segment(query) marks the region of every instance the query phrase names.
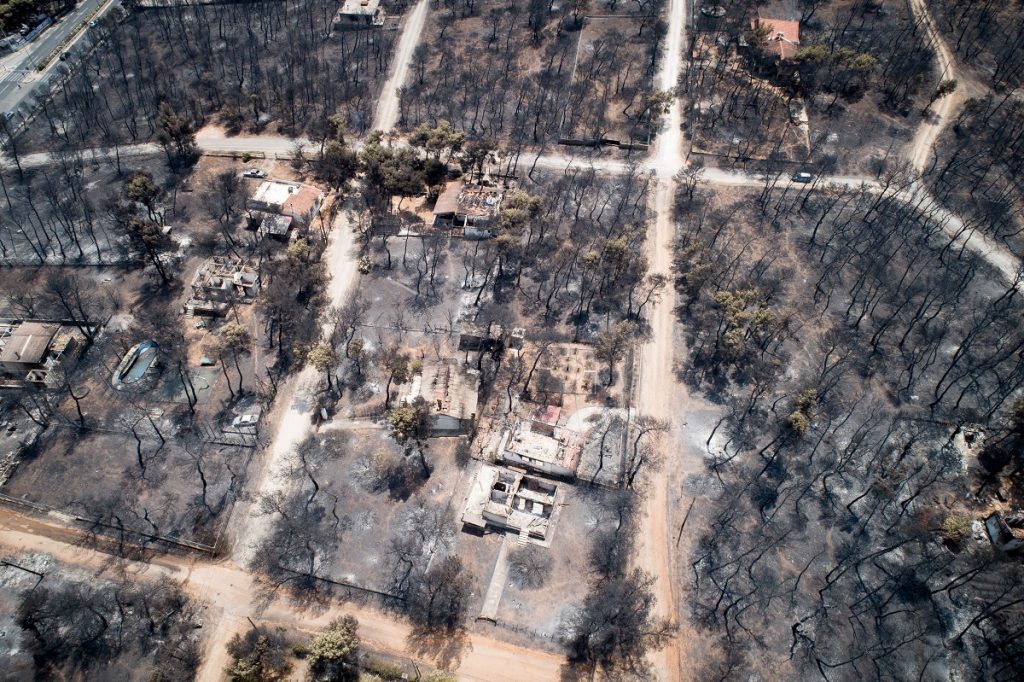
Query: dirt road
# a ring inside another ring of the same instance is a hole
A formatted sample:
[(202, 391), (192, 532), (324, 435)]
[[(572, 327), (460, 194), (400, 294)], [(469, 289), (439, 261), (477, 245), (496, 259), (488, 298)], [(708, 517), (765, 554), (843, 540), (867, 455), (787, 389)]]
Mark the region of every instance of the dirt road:
[(405, 83), (412, 58), (423, 28), (430, 0), (420, 0), (405, 19), (394, 59), (394, 70), (382, 90), (377, 108), (373, 129), (387, 132), (393, 129), (397, 123), (399, 107), (398, 90)]
[[(677, 459), (692, 459), (694, 455), (677, 446), (677, 435), (673, 431), (662, 445), (667, 460), (665, 470), (651, 477), (644, 500), (645, 513), (638, 539), (636, 560), (639, 566), (656, 577), (657, 616), (680, 621), (674, 591), (674, 575), (668, 527), (669, 481), (682, 468), (690, 468), (692, 463), (677, 462)], [(673, 414), (681, 388), (675, 380), (673, 370), (674, 289), (670, 285), (650, 311), (651, 339), (641, 350), (637, 402), (641, 414), (670, 420), (679, 415)], [(684, 167), (681, 133), (681, 105), (676, 97), (656, 141), (652, 164), (658, 176), (653, 198), (653, 206), (656, 216), (653, 232), (648, 235), (647, 252), (651, 271), (668, 275), (670, 271), (675, 233), (673, 213), (676, 184), (673, 177)], [(659, 87), (663, 90), (674, 89), (682, 61), (685, 24), (685, 0), (672, 0), (669, 10), (668, 41), (659, 74)], [(649, 655), (652, 666), (662, 680), (681, 680), (682, 639), (678, 634), (665, 648)]]
[[(209, 616), (205, 623), (214, 633), (206, 637), (206, 656), (198, 677), (199, 681), (220, 682), (227, 661), (223, 646), (233, 633), (249, 627), (247, 617), (272, 625), (279, 625), (302, 632), (313, 633), (323, 629), (330, 621), (349, 613), (360, 621), (359, 633), (367, 649), (422, 661), (425, 665), (434, 666), (428, 654), (436, 652), (436, 647), (421, 648), (410, 639), (412, 632), (408, 626), (377, 610), (354, 606), (323, 608), (305, 608), (283, 595), (278, 597), (270, 594), (250, 574), (232, 562), (211, 562), (188, 557), (158, 556), (147, 562), (121, 562), (106, 554), (74, 544), (79, 536), (74, 530), (40, 519), (5, 510), (0, 520), (0, 556), (12, 556), (22, 552), (36, 552), (50, 554), (61, 563), (95, 571), (97, 576), (116, 566), (139, 580), (169, 580), (180, 583), (187, 593), (207, 604)], [(459, 648), (460, 652), (455, 665), (460, 679), (506, 681), (558, 679), (561, 657), (512, 645), (479, 635), (469, 635)]]
[[(313, 432), (312, 418), (315, 407), (315, 396), (324, 377), (309, 365), (287, 381), (280, 392), (279, 401), (283, 406), (275, 423), (271, 445), (260, 457), (257, 470), (249, 479), (246, 498), (236, 505), (228, 525), (228, 537), (233, 539), (232, 559), (240, 565), (249, 565), (255, 546), (270, 530), (271, 517), (259, 514), (256, 506), (259, 495), (285, 490), (288, 486), (287, 472), (289, 455), (297, 445)], [(328, 307), (341, 306), (347, 301), (358, 276), (357, 265), (358, 252), (347, 211), (341, 210), (335, 220), (323, 258), (331, 277), (328, 292)]]
[[(954, 92), (940, 99), (931, 106), (932, 118), (918, 127), (908, 150), (908, 159), (914, 169), (920, 173), (925, 170), (931, 159), (933, 149), (940, 135), (964, 101), (964, 88), (962, 82)], [(940, 34), (933, 18), (924, 0), (910, 0), (911, 9), (924, 26), (930, 43), (934, 49), (941, 81), (957, 79), (955, 60), (945, 41)]]

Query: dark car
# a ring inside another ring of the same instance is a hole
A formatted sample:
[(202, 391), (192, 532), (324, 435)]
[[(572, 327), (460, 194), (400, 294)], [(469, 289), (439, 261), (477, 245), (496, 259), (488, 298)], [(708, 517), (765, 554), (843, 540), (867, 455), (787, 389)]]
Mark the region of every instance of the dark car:
[(808, 183), (812, 181), (812, 175), (807, 172), (797, 172), (792, 176), (791, 180), (794, 182), (804, 183)]

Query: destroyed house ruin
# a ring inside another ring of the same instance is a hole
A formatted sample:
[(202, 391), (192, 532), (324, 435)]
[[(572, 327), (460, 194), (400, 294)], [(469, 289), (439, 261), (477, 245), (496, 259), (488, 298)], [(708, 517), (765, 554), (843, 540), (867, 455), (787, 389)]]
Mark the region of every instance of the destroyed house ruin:
[(468, 496), (462, 519), (464, 524), (472, 528), (482, 531), (489, 528), (517, 533), (522, 543), (528, 540), (549, 541), (553, 527), (553, 516), (562, 498), (558, 484), (533, 477), (512, 470), (483, 465), (477, 475)]
[(428, 365), (410, 381), (408, 390), (402, 398), (403, 404), (412, 405), (422, 400), (429, 410), (428, 427), (432, 436), (458, 435), (470, 433), (473, 429), (477, 416), (479, 384), (479, 372), (469, 369), (461, 369), (450, 363)]
[(245, 259), (230, 257), (213, 257), (205, 262), (198, 270), (191, 283), (192, 296), (185, 306), (189, 314), (223, 315), (231, 303), (249, 303), (256, 299), (260, 286), (260, 277), (257, 269)]
[(335, 30), (347, 30), (382, 26), (386, 18), (386, 13), (380, 6), (380, 0), (345, 0), (342, 6), (336, 15), (333, 24)]
[(474, 239), (494, 237), (496, 228), (493, 224), (500, 210), (503, 193), (497, 188), (475, 185), (468, 185), (460, 181), (454, 181), (447, 184), (437, 200), (433, 213), (433, 227), (462, 230), (463, 237)]
[(573, 478), (580, 463), (580, 458), (584, 439), (574, 431), (537, 420), (520, 419), (502, 434), (498, 448), (498, 456), (506, 464), (518, 466), (554, 477)]
[(13, 382), (5, 382), (5, 386), (19, 386), (32, 385), (51, 386), (57, 380), (56, 372), (65, 362), (78, 356), (87, 344), (86, 336), (77, 327), (55, 322), (42, 322), (10, 320), (0, 322), (0, 370)]

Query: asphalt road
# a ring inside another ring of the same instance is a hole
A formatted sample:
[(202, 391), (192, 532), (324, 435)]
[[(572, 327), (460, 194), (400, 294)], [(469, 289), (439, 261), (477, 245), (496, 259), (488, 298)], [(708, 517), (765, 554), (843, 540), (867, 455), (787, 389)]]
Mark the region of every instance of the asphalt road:
[[(21, 60), (10, 66), (11, 70), (0, 79), (0, 111), (10, 111), (16, 109), (32, 92), (39, 79), (35, 78), (39, 73), (35, 71), (36, 67), (51, 55), (62, 43), (78, 29), (79, 24), (110, 0), (84, 0), (72, 12), (66, 15), (43, 33), (41, 37), (20, 49)], [(26, 83), (26, 79), (33, 79)]]

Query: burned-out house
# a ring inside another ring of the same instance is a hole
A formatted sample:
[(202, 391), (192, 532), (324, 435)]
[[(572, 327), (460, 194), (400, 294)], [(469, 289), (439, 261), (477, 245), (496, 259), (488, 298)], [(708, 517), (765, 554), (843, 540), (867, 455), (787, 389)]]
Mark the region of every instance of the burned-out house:
[(559, 407), (542, 408), (542, 411), (554, 413), (554, 421), (547, 419), (519, 419), (503, 432), (499, 441), (497, 456), (504, 463), (513, 466), (518, 466), (550, 476), (562, 478), (574, 478), (579, 464), (584, 439), (581, 435), (570, 429), (556, 425)]
[(1015, 514), (1004, 517), (1000, 512), (994, 512), (985, 519), (985, 526), (992, 544), (1004, 551), (1010, 553), (1024, 552), (1024, 514)]
[(338, 31), (362, 29), (382, 26), (386, 18), (386, 14), (379, 0), (345, 0), (335, 17), (333, 23), (333, 28)]
[(501, 207), (503, 192), (498, 188), (479, 185), (471, 185), (458, 181), (448, 182), (438, 198), (433, 213), (433, 227), (454, 230), (468, 239), (484, 239), (495, 236), (497, 217)]
[(428, 409), (428, 428), (431, 436), (451, 436), (471, 433), (476, 423), (480, 377), (477, 371), (458, 367), (453, 363), (436, 363), (425, 366), (422, 372), (414, 376), (401, 400), (403, 404), (412, 405), (422, 402)]
[(260, 289), (260, 276), (255, 266), (245, 259), (232, 257), (213, 257), (203, 263), (191, 281), (192, 296), (186, 304), (186, 312), (190, 314), (211, 315), (224, 315), (232, 303), (250, 303), (254, 301)]
[(463, 524), (479, 531), (490, 529), (510, 532), (518, 535), (521, 544), (531, 540), (550, 543), (556, 514), (564, 496), (559, 484), (534, 477), (513, 470), (484, 465), (479, 470), (468, 494), (462, 517)]
[(5, 320), (0, 323), (0, 369), (4, 386), (15, 387), (30, 385), (51, 386), (59, 378), (58, 370), (67, 362), (77, 357), (84, 350), (88, 339), (78, 327), (55, 322)]

